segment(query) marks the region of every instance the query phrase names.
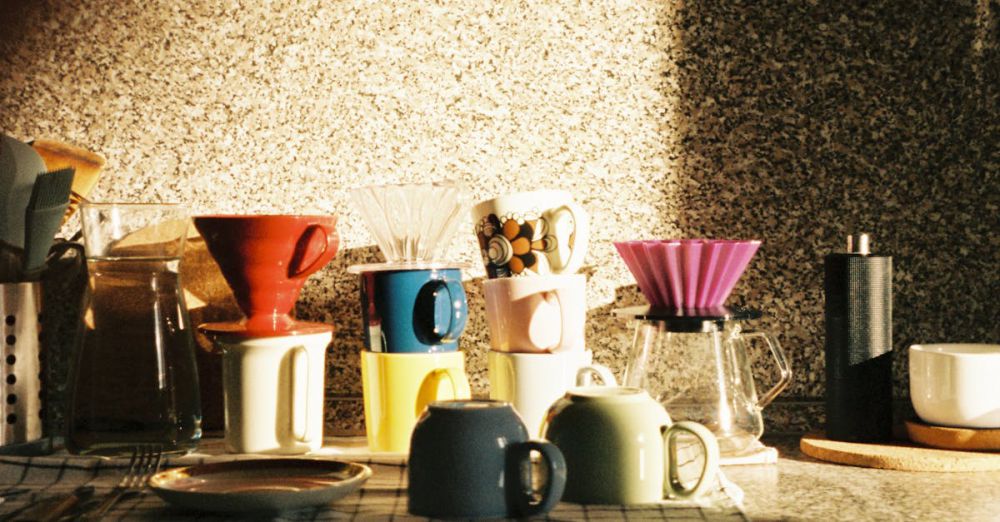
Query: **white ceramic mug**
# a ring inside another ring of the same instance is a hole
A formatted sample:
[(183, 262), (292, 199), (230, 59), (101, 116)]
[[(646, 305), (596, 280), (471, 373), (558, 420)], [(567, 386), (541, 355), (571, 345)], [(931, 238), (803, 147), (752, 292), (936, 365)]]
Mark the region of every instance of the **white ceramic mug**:
[(317, 450), (322, 446), (323, 428), (325, 361), (326, 349), (332, 338), (332, 332), (306, 335), (240, 339), (215, 338), (216, 345), (223, 351), (223, 377), (225, 397), (225, 442), (228, 451), (238, 453), (258, 453), (299, 454)]
[(957, 427), (987, 429), (1000, 428), (1000, 344), (928, 344), (910, 346), (909, 352), (910, 396), (917, 414), (924, 421), (930, 424)]
[(495, 350), (509, 352), (540, 352), (583, 351), (585, 347), (586, 292), (586, 279), (583, 274), (551, 275), (526, 278), (504, 278), (484, 281), (484, 288), (487, 317), (490, 333), (491, 347)]
[(513, 353), (490, 351), (488, 355), (488, 368), (491, 399), (510, 402), (523, 420), (532, 438), (539, 437), (543, 420), (550, 406), (571, 388), (594, 384), (592, 377), (597, 376), (602, 384), (615, 387), (618, 383), (609, 368), (599, 364), (592, 364), (592, 351), (549, 353)]
[(589, 238), (589, 219), (583, 208), (573, 200), (569, 192), (556, 190), (540, 190), (509, 194), (478, 203), (472, 211), (476, 234), (480, 245), (488, 277), (493, 278), (529, 275), (574, 273), (582, 266)]

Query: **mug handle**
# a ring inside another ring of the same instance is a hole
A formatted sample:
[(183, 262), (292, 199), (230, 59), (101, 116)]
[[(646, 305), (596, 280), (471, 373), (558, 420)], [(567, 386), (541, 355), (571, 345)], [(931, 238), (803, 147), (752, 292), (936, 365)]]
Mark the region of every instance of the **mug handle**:
[[(451, 343), (457, 340), (466, 326), (467, 316), (467, 306), (466, 295), (461, 283), (451, 280), (431, 280), (425, 286), (433, 286), (429, 294), (425, 294), (423, 289), (417, 294), (430, 296), (426, 301), (418, 301), (415, 306), (419, 309), (432, 311), (429, 315), (418, 314), (425, 320), (429, 319), (429, 325), (424, 325), (433, 344)], [(449, 325), (445, 332), (441, 333), (437, 331), (433, 312), (436, 308), (436, 304), (442, 291), (447, 292), (449, 300)]]
[(583, 264), (583, 260), (586, 253), (589, 236), (589, 224), (586, 212), (583, 207), (574, 201), (568, 201), (559, 208), (554, 210), (552, 214), (563, 212), (567, 212), (573, 217), (575, 226), (574, 235), (574, 243), (569, 258), (562, 267), (558, 267), (554, 271), (558, 273), (576, 273)]
[[(508, 503), (513, 507), (512, 511), (519, 517), (529, 517), (547, 512), (554, 508), (563, 496), (566, 480), (566, 465), (563, 455), (553, 443), (543, 441), (529, 440), (507, 446), (505, 469), (505, 487)], [(525, 474), (521, 472), (524, 465), (530, 470), (532, 466), (530, 455), (532, 450), (537, 451), (545, 463), (548, 479), (540, 492), (541, 498), (537, 503), (533, 503), (534, 490), (531, 473)]]
[(309, 371), (308, 354), (304, 347), (298, 346), (292, 349), (291, 356), (292, 391), (290, 408), (291, 416), (291, 432), (296, 441), (304, 443), (312, 442), (309, 433)]
[[(689, 421), (682, 421), (667, 427), (663, 433), (665, 466), (664, 493), (667, 498), (681, 499), (697, 497), (714, 485), (714, 481), (719, 467), (719, 449), (717, 440), (713, 433), (701, 424)], [(682, 432), (693, 435), (702, 447), (705, 455), (704, 464), (697, 482), (692, 488), (684, 488), (679, 479), (678, 470), (678, 459), (676, 453), (676, 436)]]
[(746, 332), (741, 335), (745, 339), (762, 338), (768, 346), (770, 351), (776, 362), (780, 373), (779, 381), (757, 400), (756, 408), (762, 409), (772, 402), (775, 397), (786, 388), (791, 381), (792, 377), (792, 373), (784, 353), (776, 339), (772, 336), (764, 332)]
[(617, 381), (610, 369), (603, 365), (595, 363), (580, 368), (577, 372), (576, 379), (576, 386), (589, 386), (593, 384), (592, 377), (597, 376), (604, 386), (618, 386)]
[[(559, 338), (556, 344), (549, 349), (557, 349), (563, 345), (564, 332), (563, 328), (564, 320), (564, 315), (566, 312), (567, 308), (563, 306), (558, 290), (559, 289), (554, 289), (542, 292), (542, 299), (548, 302), (547, 298), (549, 295), (554, 296), (557, 305), (559, 309)], [(531, 344), (534, 344), (533, 340)]]
[(415, 415), (419, 417), (430, 403), (442, 399), (438, 392), (441, 382), (447, 379), (451, 387), (453, 400), (471, 399), (471, 390), (466, 375), (462, 369), (451, 367), (433, 369), (424, 379), (418, 391), (415, 407)]
[(322, 250), (312, 262), (307, 266), (290, 273), (288, 277), (297, 278), (309, 275), (323, 267), (323, 258), (329, 247), (330, 239), (331, 235), (329, 230), (321, 224), (312, 224), (306, 230), (317, 229), (322, 232), (324, 241)]

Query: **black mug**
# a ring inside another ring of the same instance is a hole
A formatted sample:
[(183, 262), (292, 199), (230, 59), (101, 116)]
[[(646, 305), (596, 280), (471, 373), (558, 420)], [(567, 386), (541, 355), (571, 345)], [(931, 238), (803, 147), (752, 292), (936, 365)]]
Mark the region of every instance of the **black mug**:
[[(527, 429), (508, 402), (483, 400), (441, 401), (430, 404), (418, 421), (412, 434), (408, 470), (409, 513), (416, 515), (440, 518), (475, 518), (526, 517), (546, 513), (558, 503), (564, 490), (566, 478), (565, 462), (558, 448), (548, 442), (528, 440)], [(547, 471), (548, 479), (539, 492), (533, 491), (531, 451), (538, 452)], [(537, 493), (541, 500), (533, 501)]]

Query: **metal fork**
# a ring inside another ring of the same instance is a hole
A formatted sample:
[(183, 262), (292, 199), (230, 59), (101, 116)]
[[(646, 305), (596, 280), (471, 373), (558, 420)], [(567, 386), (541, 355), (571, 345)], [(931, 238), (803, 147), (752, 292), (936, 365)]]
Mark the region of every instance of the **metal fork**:
[(158, 472), (162, 457), (162, 450), (160, 446), (140, 446), (133, 449), (127, 472), (117, 485), (104, 497), (98, 505), (87, 512), (82, 516), (81, 520), (92, 521), (100, 520), (110, 508), (126, 495), (141, 492), (145, 487), (150, 477)]

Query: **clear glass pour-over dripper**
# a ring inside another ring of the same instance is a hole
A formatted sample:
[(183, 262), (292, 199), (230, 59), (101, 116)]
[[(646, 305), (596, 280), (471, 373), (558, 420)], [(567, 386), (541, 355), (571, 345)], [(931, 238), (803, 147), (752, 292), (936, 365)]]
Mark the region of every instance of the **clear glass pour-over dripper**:
[[(717, 436), (722, 455), (738, 455), (751, 449), (764, 430), (761, 410), (779, 394), (791, 380), (791, 372), (783, 352), (774, 336), (759, 332), (742, 332), (741, 321), (761, 316), (759, 312), (740, 308), (680, 309), (647, 307), (643, 306), (616, 310), (616, 315), (633, 320), (635, 333), (622, 385), (643, 388), (664, 405), (674, 421), (691, 420), (706, 426)], [(757, 394), (747, 345), (755, 339), (764, 340), (775, 360), (780, 375), (777, 383), (761, 396)]]

